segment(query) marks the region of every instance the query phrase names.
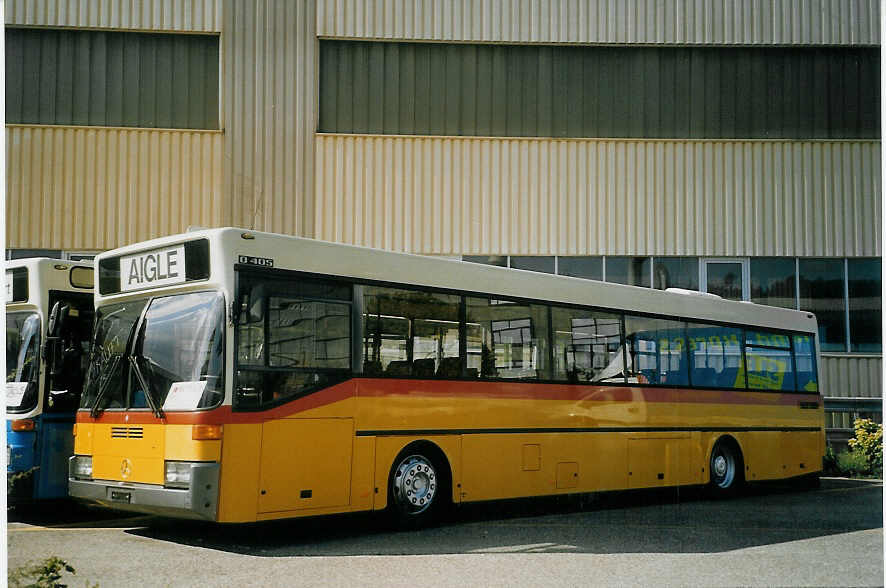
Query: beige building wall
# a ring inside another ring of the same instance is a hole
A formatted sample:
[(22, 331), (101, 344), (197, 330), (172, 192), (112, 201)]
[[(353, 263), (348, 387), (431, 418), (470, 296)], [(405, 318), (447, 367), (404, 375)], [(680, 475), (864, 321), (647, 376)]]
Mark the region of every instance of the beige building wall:
[(292, 2), (288, 0), (259, 0), (247, 2), (225, 0), (224, 16), (225, 22), (222, 38), (224, 124), (225, 134), (224, 158), (225, 216), (230, 224), (261, 230), (306, 236), (312, 236), (314, 193), (314, 135), (317, 117), (317, 50), (315, 6), (313, 2)]
[(218, 131), (174, 131), (151, 129), (7, 125), (7, 193), (6, 197), (7, 247), (83, 250), (102, 250), (162, 235), (183, 232), (189, 225), (214, 226), (224, 224), (219, 203), (222, 197), (222, 134)]
[(317, 30), (320, 37), (499, 43), (575, 43), (598, 44), (615, 43), (713, 45), (727, 44), (742, 45), (875, 45), (880, 43), (880, 4), (877, 0), (604, 0), (318, 0)]
[(837, 398), (868, 397), (878, 398), (882, 396), (883, 385), (882, 378), (882, 356), (877, 354), (868, 355), (862, 354), (827, 354), (822, 356), (822, 365), (819, 370), (822, 383), (822, 390), (825, 396)]
[(222, 0), (5, 0), (5, 21), (7, 25), (26, 26), (91, 28), (187, 32), (220, 32), (222, 23)]
[(426, 254), (625, 255), (794, 256), (876, 256), (881, 254), (881, 212), (880, 143), (876, 141), (687, 141), (378, 136), (320, 134), (317, 138), (316, 238)]

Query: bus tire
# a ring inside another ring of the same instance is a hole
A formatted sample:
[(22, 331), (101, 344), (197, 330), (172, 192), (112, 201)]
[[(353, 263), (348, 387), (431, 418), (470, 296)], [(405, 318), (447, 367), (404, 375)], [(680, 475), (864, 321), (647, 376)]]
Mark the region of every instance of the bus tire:
[(710, 472), (709, 490), (714, 497), (730, 497), (736, 495), (740, 490), (745, 482), (744, 473), (744, 464), (741, 451), (736, 441), (730, 437), (721, 437), (715, 444), (712, 450), (709, 462)]
[(445, 456), (435, 445), (428, 443), (417, 443), (408, 446), (399, 453), (392, 466), (388, 486), (388, 509), (395, 524), (400, 528), (415, 529), (429, 526), (439, 521), (442, 515), (451, 503), (451, 476)]

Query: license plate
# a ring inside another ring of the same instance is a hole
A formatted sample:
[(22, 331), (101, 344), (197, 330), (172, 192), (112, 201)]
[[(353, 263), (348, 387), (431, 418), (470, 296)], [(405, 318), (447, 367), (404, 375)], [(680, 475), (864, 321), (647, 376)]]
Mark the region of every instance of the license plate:
[(110, 499), (115, 502), (117, 502), (129, 504), (131, 501), (131, 492), (115, 490), (110, 490)]

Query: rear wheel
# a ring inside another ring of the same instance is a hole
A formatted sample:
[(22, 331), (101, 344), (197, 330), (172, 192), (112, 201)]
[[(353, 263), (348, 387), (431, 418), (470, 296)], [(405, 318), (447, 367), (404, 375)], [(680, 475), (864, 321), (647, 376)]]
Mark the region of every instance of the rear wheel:
[(411, 447), (405, 450), (398, 456), (391, 471), (389, 485), (389, 508), (397, 524), (402, 527), (415, 528), (427, 526), (436, 522), (449, 502), (449, 473), (447, 467), (435, 453), (424, 448)]
[(736, 443), (730, 439), (724, 438), (717, 441), (712, 451), (710, 461), (710, 488), (715, 496), (730, 496), (736, 494), (744, 482), (744, 466), (741, 452)]

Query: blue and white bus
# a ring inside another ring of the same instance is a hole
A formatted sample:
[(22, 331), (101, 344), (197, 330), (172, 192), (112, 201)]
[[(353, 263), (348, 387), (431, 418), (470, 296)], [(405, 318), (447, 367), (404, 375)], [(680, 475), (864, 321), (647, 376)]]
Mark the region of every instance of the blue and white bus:
[(33, 258), (6, 262), (6, 383), (7, 495), (9, 504), (44, 499), (65, 498), (67, 494), (67, 459), (73, 452), (73, 426), (83, 384), (93, 317), (93, 268), (91, 262), (73, 262), (42, 258)]

